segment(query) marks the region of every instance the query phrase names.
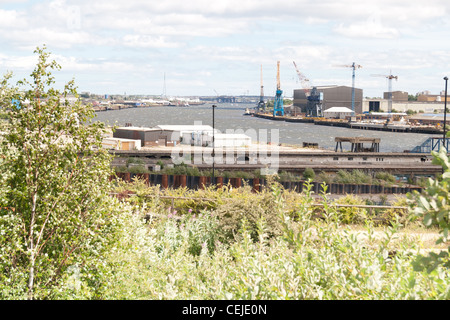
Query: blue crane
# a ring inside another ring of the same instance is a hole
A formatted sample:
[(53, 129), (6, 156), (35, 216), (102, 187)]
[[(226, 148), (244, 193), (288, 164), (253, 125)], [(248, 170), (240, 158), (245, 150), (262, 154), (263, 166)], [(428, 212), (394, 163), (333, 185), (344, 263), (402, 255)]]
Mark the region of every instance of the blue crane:
[(280, 61), (278, 61), (277, 64), (277, 87), (275, 101), (274, 100), (273, 116), (275, 116), (279, 115), (284, 116), (284, 110), (282, 94), (284, 92), (281, 90), (280, 81)]

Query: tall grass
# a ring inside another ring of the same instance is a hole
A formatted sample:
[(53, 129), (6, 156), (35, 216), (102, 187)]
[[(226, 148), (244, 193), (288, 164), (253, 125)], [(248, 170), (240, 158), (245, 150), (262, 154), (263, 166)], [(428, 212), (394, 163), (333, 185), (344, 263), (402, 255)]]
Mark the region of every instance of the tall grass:
[[(218, 199), (215, 207), (198, 212), (191, 211), (167, 211), (151, 204), (156, 198), (146, 199), (146, 205), (134, 203), (134, 213), (124, 213), (124, 225), (122, 242), (110, 256), (109, 263), (114, 266), (109, 286), (105, 292), (104, 299), (352, 299), (448, 299), (450, 285), (448, 269), (439, 267), (431, 273), (414, 271), (413, 263), (421, 246), (419, 242), (401, 237), (399, 233), (400, 225), (394, 223), (381, 234), (375, 233), (373, 225), (368, 221), (364, 225), (364, 238), (343, 224), (341, 214), (332, 206), (324, 205), (321, 219), (314, 219), (313, 199), (310, 186), (306, 186), (292, 210), (292, 194), (284, 190), (275, 182), (265, 192), (256, 194), (245, 188), (236, 189), (202, 190), (195, 194), (185, 189), (185, 195), (208, 196)], [(146, 223), (138, 213), (148, 212), (148, 208), (165, 213), (165, 217), (153, 215)], [(220, 225), (227, 213), (235, 224), (231, 233)], [(273, 225), (279, 226), (279, 232), (273, 232)], [(247, 202), (239, 209), (236, 202)], [(270, 209), (264, 204), (271, 203)]]

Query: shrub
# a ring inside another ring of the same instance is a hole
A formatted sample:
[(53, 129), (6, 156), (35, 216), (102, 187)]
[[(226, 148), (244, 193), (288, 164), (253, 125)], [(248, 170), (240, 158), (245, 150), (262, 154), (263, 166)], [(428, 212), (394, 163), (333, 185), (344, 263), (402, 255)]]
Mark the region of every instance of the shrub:
[(299, 181), (300, 179), (300, 177), (290, 172), (282, 171), (278, 174), (278, 180), (281, 181)]
[(303, 179), (305, 180), (309, 180), (309, 179), (313, 180), (315, 177), (315, 173), (313, 169), (311, 168), (306, 168), (303, 173)]
[(323, 171), (322, 171), (317, 175), (317, 179), (316, 177), (315, 180), (321, 183), (326, 183), (324, 184), (331, 185), (329, 184), (333, 183), (334, 176), (331, 174), (327, 173)]
[[(383, 223), (387, 225), (391, 225), (399, 223), (403, 225), (407, 223), (409, 218), (410, 218), (408, 209), (403, 209), (392, 208), (384, 210), (380, 217), (382, 219)], [(407, 198), (405, 197), (397, 197), (395, 202), (391, 206), (398, 207), (408, 207)]]
[[(336, 211), (338, 215), (339, 221), (345, 224), (351, 224), (364, 222), (368, 217), (366, 209), (362, 208), (354, 207), (337, 207)], [(350, 194), (347, 195), (336, 200), (332, 203), (338, 204), (359, 205), (365, 205), (364, 201), (358, 197)]]
[(149, 173), (149, 170), (142, 165), (134, 165), (129, 167), (128, 168), (128, 172), (131, 173), (137, 174), (140, 173)]
[(377, 172), (375, 175), (375, 177), (376, 179), (384, 181), (391, 184), (396, 182), (396, 178), (391, 174), (387, 172)]

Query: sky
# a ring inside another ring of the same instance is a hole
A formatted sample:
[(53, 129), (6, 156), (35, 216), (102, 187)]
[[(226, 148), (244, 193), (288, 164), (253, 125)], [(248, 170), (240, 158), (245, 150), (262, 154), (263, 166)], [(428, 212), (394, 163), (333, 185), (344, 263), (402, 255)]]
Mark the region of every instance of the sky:
[(261, 66), (265, 96), (275, 96), (277, 81), (277, 62), (280, 61), (280, 82), (284, 97), (292, 97), (294, 89), (302, 88), (293, 61), (312, 86), (337, 85), (352, 86), (352, 63), (362, 66), (355, 71), (355, 87), (363, 89), (364, 97), (381, 97), (389, 88), (389, 74), (398, 77), (391, 82), (393, 91), (406, 91), (412, 95), (426, 90), (438, 95), (445, 87), (444, 76), (450, 76), (450, 1), (442, 0), (379, 0), (340, 1), (330, 0), (219, 0), (90, 0), (18, 1), (0, 0), (0, 73), (13, 72), (15, 80), (28, 78), (38, 60), (34, 50), (45, 45), (52, 58), (62, 66), (55, 74), (59, 86), (74, 78), (79, 92), (89, 92), (98, 94), (157, 95), (178, 96), (259, 95), (261, 87)]

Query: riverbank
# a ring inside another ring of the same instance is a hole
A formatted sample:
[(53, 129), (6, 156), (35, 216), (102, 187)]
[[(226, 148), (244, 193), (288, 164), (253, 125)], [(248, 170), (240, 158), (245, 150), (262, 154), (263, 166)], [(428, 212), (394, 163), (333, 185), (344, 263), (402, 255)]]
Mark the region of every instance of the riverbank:
[(251, 115), (254, 117), (277, 121), (281, 121), (303, 123), (313, 123), (316, 125), (338, 127), (353, 129), (382, 131), (395, 132), (430, 134), (442, 134), (442, 130), (432, 126), (419, 126), (390, 124), (357, 122), (351, 122), (346, 120), (340, 119), (309, 118), (301, 118), (282, 116), (275, 116), (268, 114), (255, 113)]

